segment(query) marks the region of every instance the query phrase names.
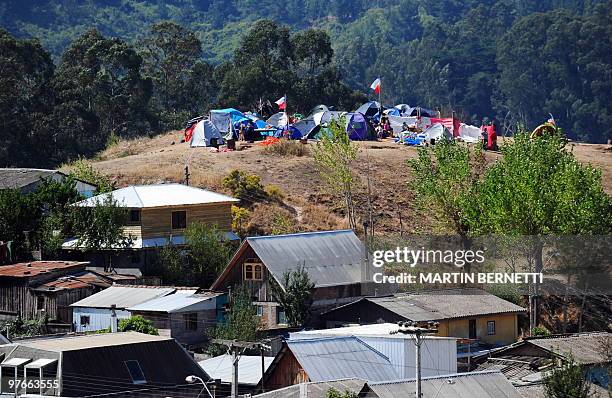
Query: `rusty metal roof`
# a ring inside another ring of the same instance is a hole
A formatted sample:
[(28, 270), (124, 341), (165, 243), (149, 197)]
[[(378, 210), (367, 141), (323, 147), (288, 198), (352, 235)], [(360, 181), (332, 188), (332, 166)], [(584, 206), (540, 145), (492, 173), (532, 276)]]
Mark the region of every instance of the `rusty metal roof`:
[(83, 269), (89, 264), (88, 262), (66, 261), (31, 261), (33, 262), (22, 263), (0, 266), (0, 277), (23, 278), (27, 278), (50, 272), (62, 270)]
[(45, 283), (38, 287), (37, 290), (43, 290), (47, 291), (58, 290), (79, 289), (94, 286), (106, 288), (112, 285), (112, 279), (100, 275), (90, 271), (86, 271), (81, 273), (65, 276), (63, 276), (51, 281)]

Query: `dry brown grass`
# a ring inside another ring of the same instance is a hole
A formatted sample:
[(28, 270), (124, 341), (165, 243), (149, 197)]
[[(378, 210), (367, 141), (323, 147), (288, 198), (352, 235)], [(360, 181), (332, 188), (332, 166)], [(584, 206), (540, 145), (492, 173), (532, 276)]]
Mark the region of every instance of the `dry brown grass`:
[(299, 157), (303, 156), (307, 156), (310, 154), (310, 150), (307, 144), (297, 140), (282, 139), (277, 142), (273, 144), (266, 146), (264, 150), (264, 153), (273, 155), (277, 155), (287, 157), (294, 156)]

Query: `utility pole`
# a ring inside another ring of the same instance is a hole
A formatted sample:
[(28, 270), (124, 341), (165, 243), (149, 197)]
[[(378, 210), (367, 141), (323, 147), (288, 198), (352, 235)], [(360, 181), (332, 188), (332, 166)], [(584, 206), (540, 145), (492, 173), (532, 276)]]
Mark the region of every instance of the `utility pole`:
[(231, 398), (238, 398), (238, 387), (239, 383), (238, 372), (238, 366), (240, 357), (244, 351), (248, 349), (259, 348), (262, 353), (262, 390), (263, 388), (263, 372), (264, 368), (263, 361), (263, 349), (270, 349), (269, 346), (261, 342), (250, 342), (231, 340), (213, 339), (212, 342), (226, 346), (232, 357), (232, 373), (231, 394)]
[(189, 180), (190, 176), (189, 169), (188, 165), (185, 165), (184, 172), (185, 185), (189, 186)]
[(435, 322), (419, 323), (411, 321), (406, 322), (397, 322), (400, 327), (398, 331), (391, 333), (394, 334), (400, 333), (415, 336), (416, 358), (416, 398), (422, 398), (422, 391), (421, 382), (422, 378), (421, 373), (421, 346), (423, 342), (422, 337), (425, 334), (437, 334), (439, 323)]

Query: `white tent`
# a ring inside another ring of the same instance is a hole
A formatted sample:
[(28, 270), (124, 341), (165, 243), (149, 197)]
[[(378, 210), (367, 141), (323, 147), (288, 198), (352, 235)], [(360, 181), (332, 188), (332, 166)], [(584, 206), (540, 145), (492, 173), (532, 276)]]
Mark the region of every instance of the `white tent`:
[(464, 142), (471, 143), (477, 143), (481, 141), (481, 132), (480, 128), (472, 125), (467, 125), (461, 122), (459, 130), (459, 135)]
[(432, 140), (439, 140), (445, 137), (449, 139), (453, 139), (453, 135), (442, 123), (436, 123), (426, 129), (423, 133), (425, 135), (428, 142)]
[(216, 145), (224, 144), (224, 140), (221, 133), (210, 120), (206, 119), (199, 121), (193, 131), (192, 138), (190, 142), (190, 147), (204, 147), (213, 146), (215, 139), (216, 141)]

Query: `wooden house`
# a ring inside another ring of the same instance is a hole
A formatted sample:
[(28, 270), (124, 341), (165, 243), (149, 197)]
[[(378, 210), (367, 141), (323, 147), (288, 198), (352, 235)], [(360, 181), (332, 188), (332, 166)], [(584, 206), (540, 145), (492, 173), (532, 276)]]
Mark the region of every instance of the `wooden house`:
[[(17, 189), (23, 194), (27, 194), (36, 191), (45, 180), (63, 182), (68, 176), (58, 170), (27, 168), (0, 168), (0, 190), (5, 189)], [(87, 198), (92, 196), (96, 190), (97, 186), (78, 179), (74, 179), (75, 183), (75, 188), (83, 197)]]
[(352, 230), (339, 230), (246, 238), (225, 269), (212, 286), (210, 290), (225, 291), (236, 286), (246, 286), (251, 293), (264, 327), (270, 329), (286, 326), (284, 309), (275, 301), (270, 288), (273, 279), (282, 287), (284, 273), (303, 268), (308, 274), (315, 287), (313, 309), (327, 307), (349, 302), (362, 295), (362, 290), (365, 279), (364, 274), (364, 247)]
[(399, 321), (438, 322), (438, 337), (454, 337), (473, 340), (490, 345), (499, 346), (515, 342), (518, 337), (518, 315), (527, 311), (524, 308), (491, 294), (478, 289), (446, 289), (416, 293), (374, 297), (364, 297), (351, 303), (337, 307), (320, 315), (327, 328), (350, 324), (366, 324), (386, 322), (395, 323)]
[(185, 245), (185, 233), (188, 226), (195, 221), (216, 226), (226, 234), (228, 240), (240, 240), (231, 230), (231, 206), (240, 201), (228, 196), (180, 184), (156, 184), (158, 185), (130, 186), (93, 197), (77, 203), (73, 206), (86, 208), (95, 206), (110, 198), (128, 211), (127, 223), (124, 227), (124, 234), (131, 239), (131, 245), (126, 248), (108, 248), (108, 250), (83, 252), (77, 239), (70, 239), (63, 243), (62, 248), (76, 258), (84, 258), (91, 262), (94, 270), (100, 271), (107, 270), (111, 265), (118, 273), (139, 275), (147, 274), (155, 249), (167, 245)]
[(51, 321), (70, 324), (72, 320), (72, 310), (68, 307), (73, 303), (91, 295), (113, 284), (108, 278), (86, 270), (87, 262), (54, 261), (34, 261), (32, 262), (0, 266), (0, 310), (4, 313), (12, 313), (25, 319), (44, 317)]

